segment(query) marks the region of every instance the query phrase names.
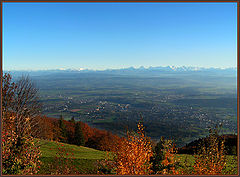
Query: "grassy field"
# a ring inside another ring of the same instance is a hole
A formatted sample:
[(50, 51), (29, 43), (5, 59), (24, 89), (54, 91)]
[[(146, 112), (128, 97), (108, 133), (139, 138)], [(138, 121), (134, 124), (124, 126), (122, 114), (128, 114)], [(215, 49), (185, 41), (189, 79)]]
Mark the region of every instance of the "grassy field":
[(106, 157), (106, 153), (102, 151), (97, 150), (85, 147), (61, 143), (58, 145), (56, 142), (52, 141), (41, 140), (40, 143), (40, 148), (42, 152), (42, 156), (40, 160), (42, 161), (42, 164), (40, 169), (39, 174), (52, 174), (52, 169), (55, 168), (56, 153), (58, 152), (58, 148), (64, 148), (70, 154), (68, 158), (74, 157), (73, 161), (74, 165), (78, 170), (80, 173), (87, 174), (95, 174), (97, 173), (96, 168), (97, 161), (105, 158)]
[[(77, 167), (78, 171), (82, 174), (97, 174), (97, 168), (96, 170), (97, 161), (106, 158), (107, 156), (106, 152), (101, 151), (90, 148), (79, 146), (62, 143), (58, 144), (55, 142), (51, 141), (41, 140), (40, 143), (40, 147), (42, 152), (42, 156), (40, 160), (42, 161), (42, 163), (39, 174), (52, 174), (52, 170), (56, 168), (55, 164), (56, 156), (59, 147), (68, 150), (66, 151), (72, 153), (73, 151), (74, 155), (68, 157), (74, 157), (73, 162), (75, 167)], [(182, 154), (178, 154), (177, 153), (176, 158), (179, 163), (179, 168), (183, 168), (185, 172), (191, 174), (192, 170), (193, 172), (194, 156), (192, 155)], [(228, 156), (227, 157), (227, 164), (225, 169), (224, 170), (224, 174), (237, 174), (237, 156), (234, 156), (230, 155)]]

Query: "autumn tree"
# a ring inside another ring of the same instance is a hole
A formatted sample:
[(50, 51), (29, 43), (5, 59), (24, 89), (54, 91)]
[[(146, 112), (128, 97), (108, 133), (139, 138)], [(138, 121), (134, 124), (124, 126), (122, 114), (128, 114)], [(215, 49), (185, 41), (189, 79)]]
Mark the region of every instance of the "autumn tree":
[(32, 131), (29, 133), (33, 136), (37, 136), (40, 130), (38, 127), (40, 121), (39, 117), (41, 112), (41, 105), (39, 101), (38, 89), (36, 87), (29, 77), (30, 76), (23, 76), (16, 81), (16, 86), (14, 90), (14, 103), (12, 107), (13, 110), (16, 115), (16, 131), (19, 135), (24, 134), (25, 126), (25, 119), (29, 117), (29, 122), (31, 126)]
[(200, 175), (206, 175), (204, 174), (211, 175), (218, 175), (224, 173), (222, 172), (226, 164), (226, 160), (224, 143), (224, 139), (222, 139), (219, 135), (219, 133), (220, 127), (216, 126), (214, 130), (210, 129), (210, 135), (205, 139), (199, 145), (201, 148), (195, 156), (195, 162), (194, 166), (195, 174)]
[(17, 86), (16, 87), (16, 83), (12, 82), (12, 76), (10, 74), (6, 73), (5, 74), (2, 78), (2, 109), (3, 116), (7, 116), (5, 115), (11, 112), (13, 112), (14, 98), (15, 90)]
[(140, 121), (137, 125), (137, 132), (127, 132), (127, 137), (121, 140), (114, 151), (115, 157), (114, 159), (116, 164), (116, 173), (120, 175), (144, 175), (151, 174), (151, 167), (150, 158), (151, 158), (153, 154), (152, 150), (152, 146), (149, 138), (145, 136), (143, 124)]
[(34, 139), (40, 130), (38, 126), (40, 119), (39, 121), (40, 110), (41, 106), (38, 101), (38, 94), (37, 90), (31, 80), (27, 77), (22, 77), (15, 82), (13, 82), (10, 74), (5, 74), (2, 78), (2, 96), (3, 100), (2, 107), (2, 121), (3, 125), (2, 134), (2, 148), (3, 174), (33, 174), (37, 173), (40, 162), (39, 159), (40, 154), (40, 150)]
[(42, 116), (41, 119), (42, 119), (40, 127), (42, 128), (41, 134), (39, 135), (41, 139), (52, 140), (58, 140), (59, 134), (58, 135), (59, 131), (59, 127), (55, 125), (53, 121), (47, 117), (46, 116)]
[(95, 129), (92, 136), (88, 138), (88, 140), (85, 145), (92, 148), (104, 151), (111, 151), (115, 148), (116, 144), (120, 138), (120, 137), (117, 136), (108, 131), (104, 130), (97, 130)]
[(165, 140), (163, 143), (163, 151), (164, 159), (162, 161), (162, 170), (159, 171), (158, 174), (171, 175), (176, 175), (184, 173), (178, 169), (177, 169), (179, 158), (177, 161), (176, 155), (177, 149), (176, 151), (175, 145), (172, 140)]

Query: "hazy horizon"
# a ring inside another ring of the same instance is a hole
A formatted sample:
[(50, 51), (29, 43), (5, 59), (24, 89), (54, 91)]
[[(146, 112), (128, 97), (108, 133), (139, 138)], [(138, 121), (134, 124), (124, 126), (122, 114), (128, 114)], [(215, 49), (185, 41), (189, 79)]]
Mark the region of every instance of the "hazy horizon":
[(43, 71), (47, 70), (45, 71), (58, 70), (63, 70), (61, 71), (68, 70), (75, 70), (82, 71), (86, 70), (93, 71), (98, 71), (113, 70), (117, 70), (133, 68), (136, 69), (143, 69), (141, 68), (148, 69), (161, 67), (165, 68), (169, 67), (173, 69), (176, 68), (181, 68), (185, 67), (188, 68), (205, 69), (223, 69), (221, 70), (230, 69), (237, 69), (237, 67), (204, 67), (188, 66), (180, 66), (167, 65), (163, 66), (151, 66), (147, 67), (143, 66), (137, 67), (129, 66), (131, 67), (115, 68), (98, 69), (81, 68), (61, 68), (39, 69), (26, 69), (10, 70), (2, 70), (5, 71)]

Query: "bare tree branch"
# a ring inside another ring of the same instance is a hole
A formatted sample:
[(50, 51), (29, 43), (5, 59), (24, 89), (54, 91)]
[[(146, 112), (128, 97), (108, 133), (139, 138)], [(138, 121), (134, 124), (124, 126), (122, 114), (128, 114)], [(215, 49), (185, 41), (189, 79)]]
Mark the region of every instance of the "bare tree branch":
[[(15, 124), (16, 132), (20, 135), (26, 134), (27, 133), (32, 135), (36, 135), (37, 134), (33, 132), (39, 132), (40, 130), (40, 126), (39, 128), (40, 123), (41, 105), (39, 101), (38, 90), (35, 86), (31, 79), (27, 76), (23, 76), (20, 78), (14, 83), (10, 74), (5, 74), (3, 78), (3, 87), (2, 91), (3, 101), (2, 100), (3, 113), (7, 112), (11, 112), (15, 114), (16, 118), (15, 120)], [(27, 127), (31, 126), (31, 132), (26, 132)]]

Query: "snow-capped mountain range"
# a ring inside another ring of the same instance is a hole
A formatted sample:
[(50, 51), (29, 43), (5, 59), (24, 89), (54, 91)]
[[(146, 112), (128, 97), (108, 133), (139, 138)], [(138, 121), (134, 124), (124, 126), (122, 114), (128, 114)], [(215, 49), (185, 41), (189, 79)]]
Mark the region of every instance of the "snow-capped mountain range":
[(184, 66), (179, 67), (175, 66), (165, 66), (149, 67), (147, 68), (142, 66), (137, 68), (133, 67), (124, 68), (118, 69), (114, 69), (96, 70), (81, 68), (72, 68), (70, 69), (64, 68), (44, 70), (12, 70), (8, 71), (6, 70), (3, 72), (9, 72), (13, 74), (14, 75), (29, 74), (33, 76), (44, 75), (62, 73), (74, 73), (72, 74), (79, 73), (90, 73), (121, 74), (119, 75), (125, 74), (123, 75), (130, 74), (153, 75), (155, 76), (161, 74), (181, 74), (179, 73), (186, 74), (191, 74), (198, 73), (207, 74), (228, 75), (232, 75), (236, 76), (237, 70), (238, 69), (233, 67), (231, 68), (206, 68), (202, 67)]
[(224, 70), (235, 70), (236, 72), (237, 68), (236, 67), (226, 68), (213, 68), (215, 67), (207, 68), (203, 67), (185, 66), (161, 66), (153, 67), (151, 66), (147, 68), (143, 66), (138, 67), (140, 68), (132, 67), (117, 69), (112, 69), (98, 70), (94, 70), (85, 68), (69, 69), (60, 68), (55, 70), (73, 71), (106, 71), (112, 71), (131, 70), (151, 70), (168, 71), (210, 71), (219, 70), (217, 71)]

